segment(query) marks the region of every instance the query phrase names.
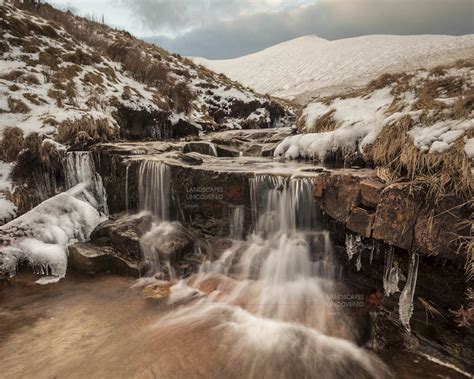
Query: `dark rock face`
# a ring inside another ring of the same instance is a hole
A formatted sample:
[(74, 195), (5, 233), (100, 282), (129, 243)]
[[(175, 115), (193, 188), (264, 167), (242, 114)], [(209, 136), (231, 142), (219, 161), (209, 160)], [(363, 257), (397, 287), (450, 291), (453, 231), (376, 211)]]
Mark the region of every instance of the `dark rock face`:
[(420, 203), (408, 194), (408, 189), (407, 185), (399, 184), (395, 184), (385, 188), (381, 195), (381, 199), (376, 211), (373, 232), (373, 237), (384, 241), (388, 243), (402, 248), (406, 250), (411, 250), (413, 239), (414, 227), (417, 215), (420, 208)]
[(171, 166), (172, 176), (172, 183), (173, 203), (178, 206), (181, 221), (186, 224), (210, 234), (217, 235), (228, 235), (230, 226), (231, 208), (242, 204), (246, 209), (245, 216), (245, 225), (249, 228), (251, 219), (250, 210), (250, 192), (248, 180), (249, 176), (245, 173), (238, 173), (211, 171), (180, 166)]
[(436, 254), (457, 262), (462, 258), (454, 252), (456, 248), (452, 237), (458, 234), (468, 236), (468, 230), (459, 229), (460, 220), (467, 220), (469, 212), (461, 200), (452, 197), (446, 198), (434, 208), (425, 202), (423, 196), (411, 194), (409, 183), (397, 183), (390, 185), (385, 185), (376, 178), (374, 172), (369, 170), (337, 170), (324, 172), (315, 178), (314, 194), (322, 209), (327, 215), (348, 229), (365, 237), (373, 238), (408, 251), (412, 250), (425, 254)]
[(173, 139), (193, 135), (195, 136), (199, 134), (199, 129), (195, 126), (181, 119), (176, 123), (173, 124), (169, 119), (171, 112), (161, 111), (136, 110), (124, 107), (120, 107), (115, 116), (119, 123), (120, 129), (121, 137), (127, 140), (144, 140), (149, 139), (160, 140)]
[(202, 154), (208, 155), (215, 156), (217, 152), (215, 147), (213, 144), (206, 142), (189, 142), (184, 145), (183, 150), (184, 153), (195, 152)]

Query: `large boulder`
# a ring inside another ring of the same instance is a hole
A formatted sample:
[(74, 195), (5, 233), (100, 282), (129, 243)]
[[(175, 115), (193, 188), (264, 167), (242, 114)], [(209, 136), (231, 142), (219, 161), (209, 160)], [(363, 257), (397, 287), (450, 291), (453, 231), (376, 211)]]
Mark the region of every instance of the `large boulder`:
[(113, 247), (117, 255), (132, 262), (138, 262), (143, 260), (143, 256), (140, 244), (140, 238), (150, 229), (152, 222), (152, 214), (145, 213), (137, 215), (124, 215), (114, 219), (108, 220), (99, 225), (92, 233), (90, 238), (92, 243), (107, 244)]

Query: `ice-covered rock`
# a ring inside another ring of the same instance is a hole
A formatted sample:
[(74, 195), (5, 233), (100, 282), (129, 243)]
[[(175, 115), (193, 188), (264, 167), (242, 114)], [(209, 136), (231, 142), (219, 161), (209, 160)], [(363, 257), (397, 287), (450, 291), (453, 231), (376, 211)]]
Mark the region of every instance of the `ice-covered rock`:
[(55, 196), (45, 201), (27, 213), (0, 227), (0, 235), (5, 244), (0, 249), (0, 275), (15, 275), (18, 265), (23, 262), (27, 262), (33, 269), (35, 273), (60, 278), (65, 277), (67, 266), (67, 245), (73, 241), (83, 241), (87, 239), (92, 231), (101, 222), (101, 217), (98, 211), (88, 203), (77, 198), (82, 195), (85, 185), (78, 185), (69, 191)]

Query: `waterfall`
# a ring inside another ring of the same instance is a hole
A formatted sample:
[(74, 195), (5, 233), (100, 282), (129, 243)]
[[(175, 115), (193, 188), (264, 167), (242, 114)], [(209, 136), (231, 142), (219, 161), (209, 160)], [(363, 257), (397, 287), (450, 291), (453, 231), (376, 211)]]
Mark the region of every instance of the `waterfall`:
[(141, 237), (140, 244), (148, 269), (146, 276), (153, 276), (165, 267), (168, 271), (170, 278), (174, 278), (174, 273), (170, 263), (170, 257), (163, 258), (165, 262), (160, 262), (160, 251), (164, 240), (171, 238), (175, 238), (172, 233), (182, 227), (178, 222), (170, 223), (171, 177), (169, 166), (162, 162), (151, 160), (143, 160), (139, 169), (138, 187), (139, 193), (139, 210), (149, 212), (154, 216), (154, 221), (149, 231)]
[(170, 169), (165, 163), (151, 160), (146, 160), (141, 163), (139, 171), (138, 190), (139, 188), (139, 210), (146, 211), (152, 213), (159, 221), (166, 221), (170, 219), (170, 197), (171, 193), (170, 189), (171, 179)]
[(419, 255), (412, 251), (409, 262), (407, 279), (403, 290), (400, 296), (399, 301), (399, 312), (400, 320), (402, 324), (409, 333), (410, 331), (410, 320), (413, 313), (413, 302), (414, 294), (416, 286), (418, 270), (419, 260)]
[[(218, 260), (205, 262), (201, 265), (199, 273), (172, 286), (168, 304), (189, 302), (161, 320), (155, 326), (157, 334), (168, 333), (168, 339), (179, 339), (183, 335), (200, 335), (210, 329), (211, 338), (218, 338), (222, 347), (213, 352), (218, 356), (222, 354), (229, 367), (222, 367), (222, 373), (237, 373), (241, 377), (277, 377), (363, 377), (368, 378), (391, 377), (384, 365), (379, 360), (349, 341), (356, 336), (355, 328), (351, 327), (346, 309), (338, 306), (335, 276), (335, 263), (330, 236), (318, 222), (318, 213), (313, 201), (313, 182), (311, 178), (286, 178), (270, 175), (257, 175), (249, 180), (253, 225), (245, 240), (234, 239), (234, 245), (223, 252)], [(233, 237), (241, 218), (240, 209), (233, 208), (231, 234)]]
[(103, 185), (101, 176), (96, 172), (94, 163), (90, 152), (82, 151), (68, 152), (65, 159), (65, 178), (67, 190), (81, 183), (86, 185), (86, 189), (81, 193), (80, 198), (86, 201), (93, 206), (100, 212), (105, 215), (108, 215), (107, 197), (105, 189)]
[[(230, 299), (244, 299), (252, 292), (254, 297), (248, 307), (260, 316), (285, 321), (300, 322), (321, 330), (325, 330), (329, 310), (328, 299), (332, 290), (332, 279), (334, 272), (334, 258), (329, 233), (321, 229), (317, 221), (317, 214), (313, 199), (313, 183), (311, 178), (286, 178), (270, 175), (258, 175), (250, 179), (252, 212), (255, 219), (253, 229), (244, 242), (239, 243), (224, 253), (218, 261), (203, 266), (201, 274), (220, 273), (229, 273), (242, 283), (230, 294)], [(234, 216), (239, 212), (234, 210)]]

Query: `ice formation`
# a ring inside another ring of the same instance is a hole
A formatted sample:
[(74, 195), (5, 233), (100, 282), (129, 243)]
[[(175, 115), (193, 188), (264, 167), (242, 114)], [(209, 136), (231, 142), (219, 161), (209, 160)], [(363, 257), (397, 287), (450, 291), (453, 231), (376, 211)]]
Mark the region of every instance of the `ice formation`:
[(400, 296), (399, 301), (399, 314), (401, 323), (405, 327), (408, 332), (411, 330), (410, 325), (410, 320), (413, 313), (413, 301), (417, 278), (418, 272), (419, 258), (420, 260), (418, 253), (412, 252), (409, 260), (408, 273), (406, 283), (404, 288)]
[(392, 246), (385, 253), (383, 286), (386, 297), (399, 291), (398, 285), (399, 279), (399, 273), (398, 262), (394, 260), (394, 251)]
[(5, 232), (5, 235), (13, 235), (10, 245), (0, 247), (0, 274), (13, 276), (19, 263), (27, 261), (36, 273), (57, 278), (65, 277), (67, 265), (67, 245), (74, 241), (83, 241), (87, 239), (92, 231), (103, 219), (99, 213), (92, 205), (78, 198), (84, 196), (85, 185), (81, 184), (64, 193), (55, 196), (45, 201), (23, 215), (0, 227), (0, 231)]

